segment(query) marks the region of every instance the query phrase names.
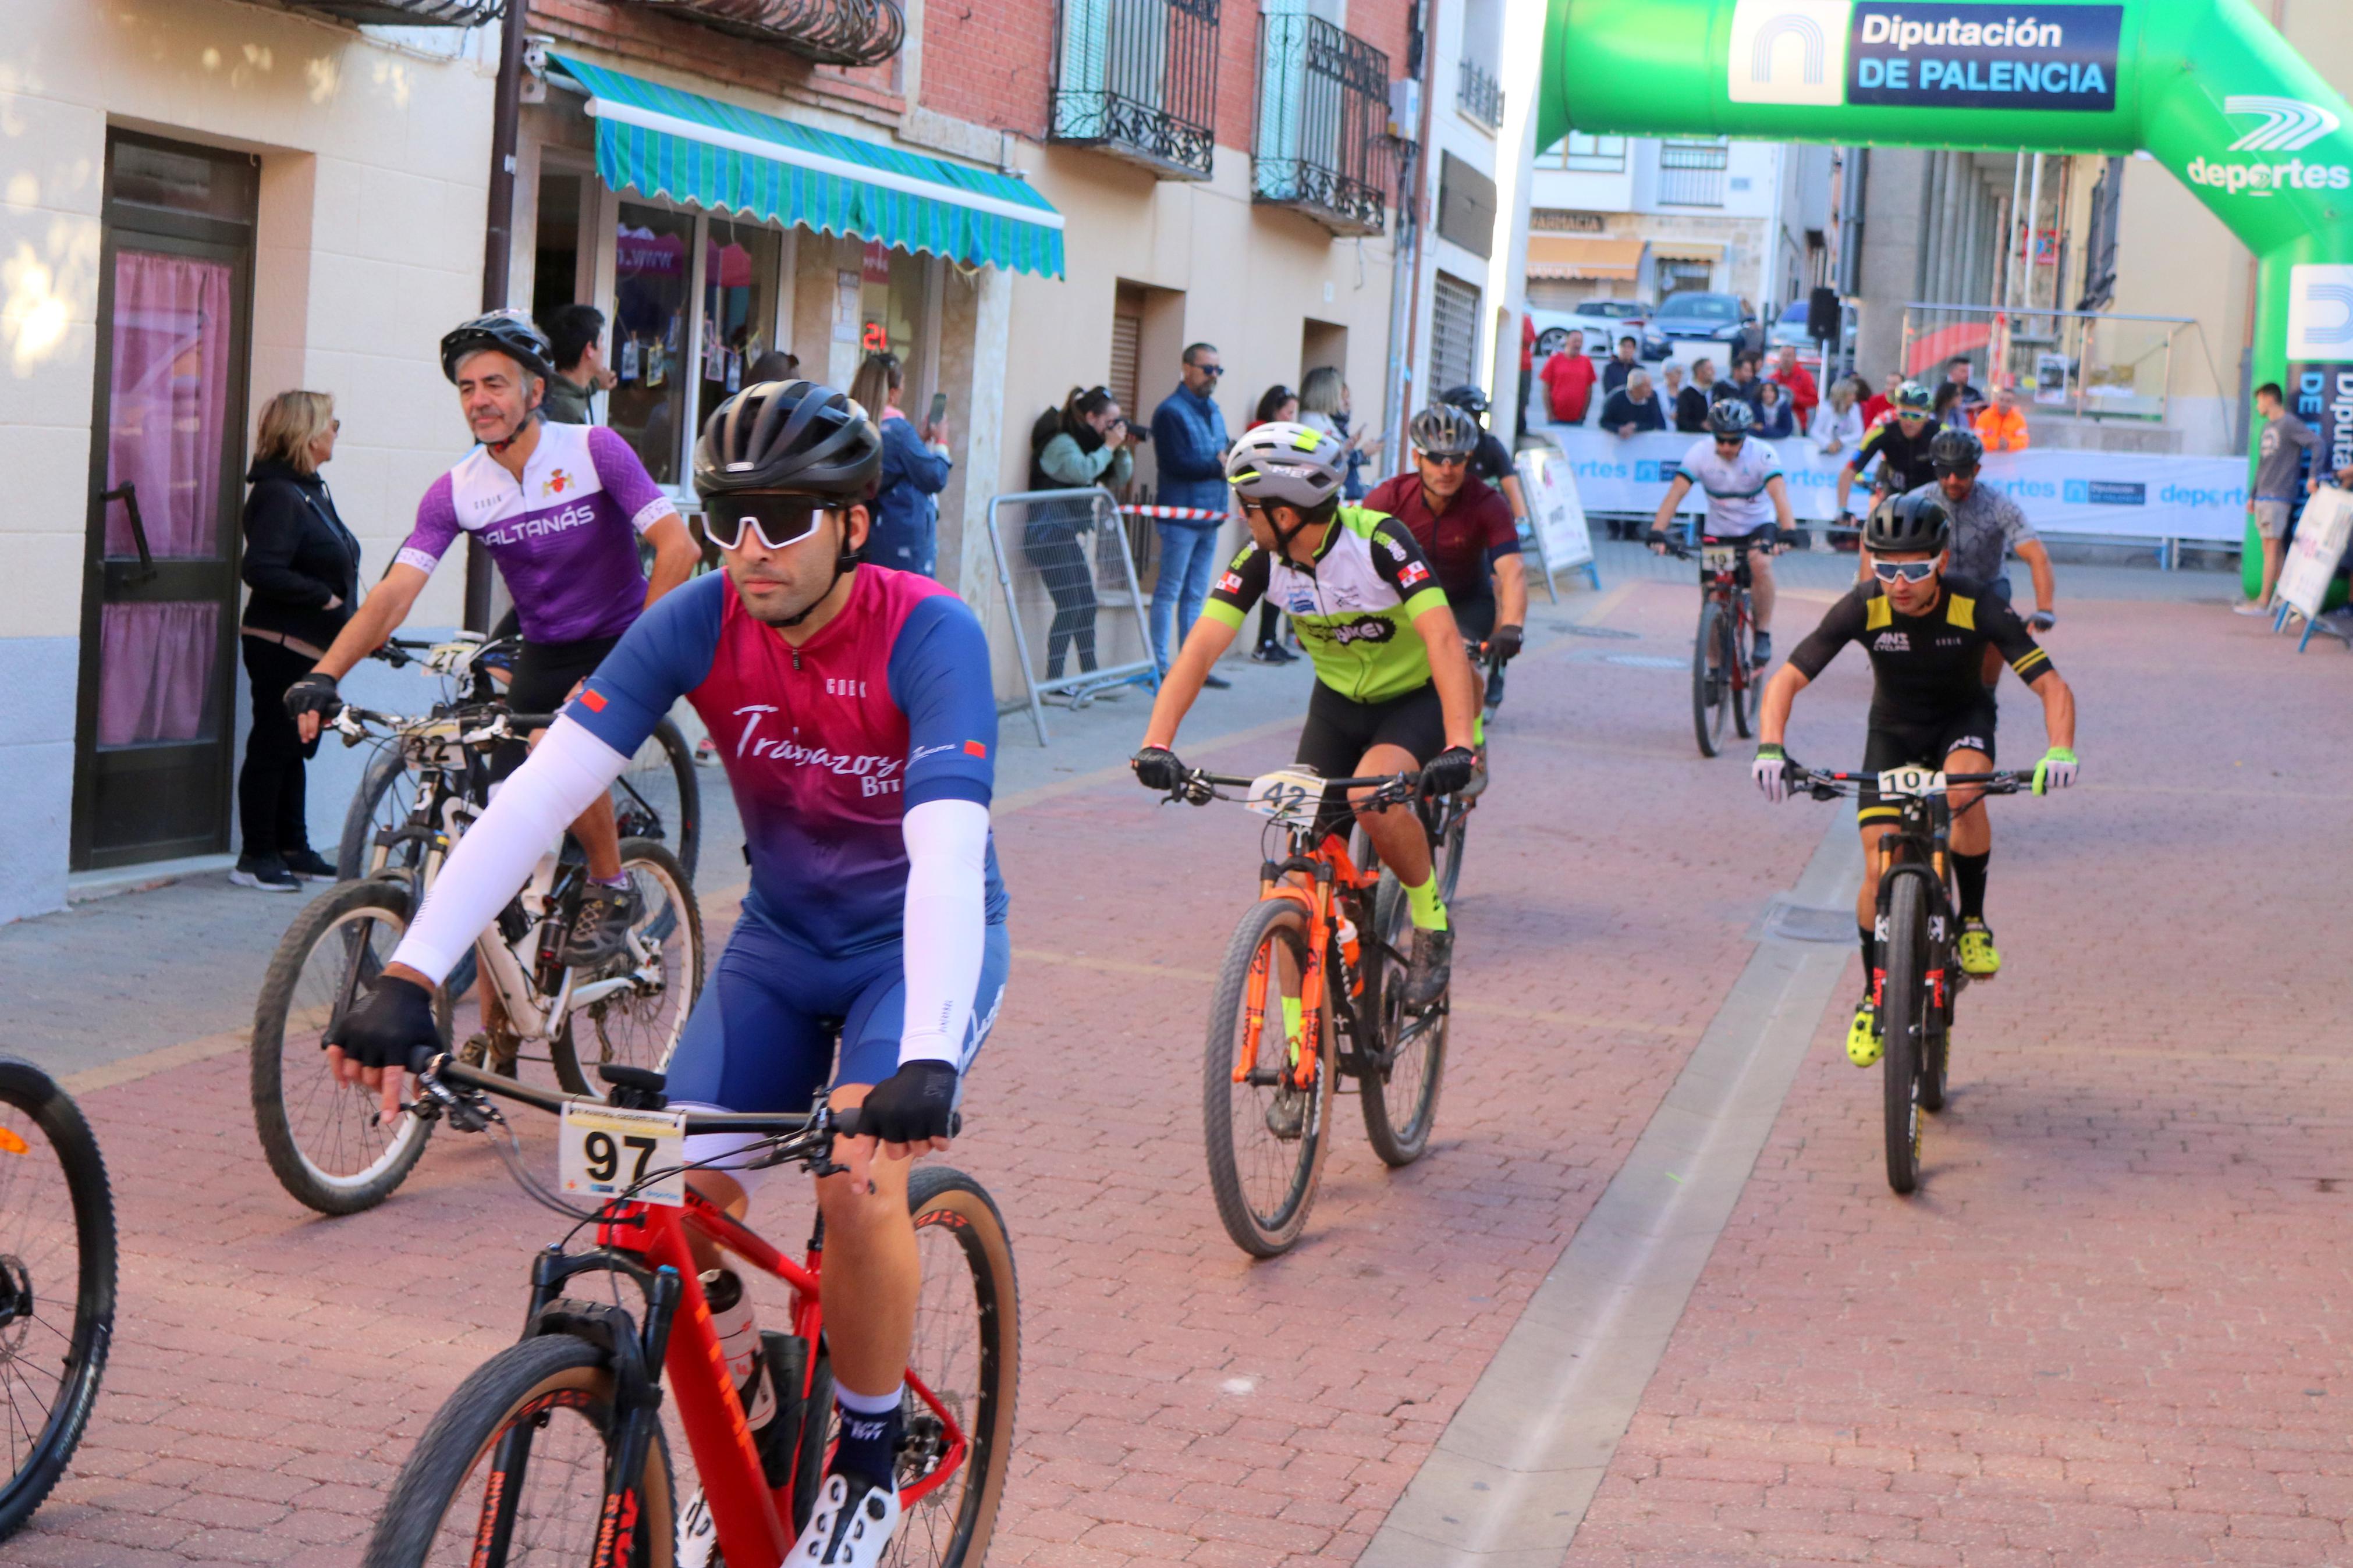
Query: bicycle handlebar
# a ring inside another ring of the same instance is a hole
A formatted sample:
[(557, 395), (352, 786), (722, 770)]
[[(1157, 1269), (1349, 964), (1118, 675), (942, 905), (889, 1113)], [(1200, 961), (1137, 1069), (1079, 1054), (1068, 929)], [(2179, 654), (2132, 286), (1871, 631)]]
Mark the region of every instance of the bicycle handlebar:
[[(1876, 772), (1847, 772), (1811, 769), (1792, 760), (1785, 760), (1784, 776), (1792, 788), (1791, 799), (1808, 793), (1819, 799), (1831, 799), (1859, 793), (1863, 786), (1876, 784), (1881, 774)], [(2032, 792), (2033, 775), (2031, 771), (2000, 770), (1980, 773), (1945, 773), (1945, 794), (1958, 786), (1978, 787), (1985, 795), (2010, 795)]]
[[(684, 1131), (688, 1135), (723, 1133), (785, 1135), (816, 1131), (850, 1138), (862, 1136), (860, 1108), (790, 1113), (692, 1111), (685, 1113)], [(417, 1071), (422, 1088), (440, 1087), (445, 1092), (451, 1088), (512, 1100), (560, 1116), (568, 1103), (606, 1110), (609, 1102), (591, 1096), (565, 1094), (535, 1089), (468, 1066), (445, 1054), (436, 1054)]]

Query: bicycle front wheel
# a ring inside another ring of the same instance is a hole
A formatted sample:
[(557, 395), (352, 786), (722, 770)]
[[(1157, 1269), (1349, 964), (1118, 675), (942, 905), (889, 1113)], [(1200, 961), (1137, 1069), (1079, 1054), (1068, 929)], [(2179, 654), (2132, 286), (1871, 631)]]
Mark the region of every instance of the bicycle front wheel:
[[(1216, 986), (1208, 1024), (1203, 1082), (1204, 1136), (1211, 1187), (1219, 1218), (1233, 1243), (1253, 1257), (1275, 1257), (1294, 1244), (1304, 1227), (1326, 1153), (1333, 1072), (1331, 1011), (1327, 1005), (1314, 1039), (1304, 1038), (1302, 990), (1311, 949), (1307, 913), (1295, 900), (1278, 897), (1252, 905), (1235, 931)], [(1303, 1087), (1294, 1082), (1303, 1061), (1310, 1080)]]
[[(430, 1126), (403, 1113), (389, 1126), (379, 1124), (379, 1096), (363, 1086), (340, 1082), (330, 1070), (324, 1050), (326, 1034), (382, 973), (406, 931), (410, 914), (407, 889), (385, 881), (343, 882), (305, 905), (282, 940), (264, 977), (251, 1037), (249, 1086), (257, 1131), (272, 1172), (293, 1197), (321, 1213), (342, 1215), (375, 1206), (400, 1184), (422, 1153)], [(436, 994), (436, 1016), (446, 1045), (448, 1034), (449, 994), (446, 985)]]
[(1885, 973), (1882, 1007), (1885, 1157), (1889, 1184), (1898, 1194), (1915, 1192), (1918, 1180), (1921, 1131), (1919, 1095), (1920, 1070), (1929, 1008), (1926, 972), (1926, 895), (1918, 876), (1897, 877), (1888, 897), (1888, 936), (1882, 960)]
[(1743, 610), (1736, 624), (1728, 617), (1725, 622), (1726, 656), (1726, 692), (1732, 710), (1732, 720), (1737, 735), (1744, 740), (1754, 736), (1761, 696), (1763, 671), (1753, 667), (1755, 626), (1744, 600)]
[[(608, 1465), (618, 1431), (607, 1352), (579, 1338), (557, 1335), (524, 1341), (478, 1367), (443, 1405), (401, 1468), (364, 1558), (364, 1568), (465, 1568), (476, 1563), (571, 1565), (593, 1563), (606, 1508)], [(670, 1568), (674, 1554), (674, 1500), (668, 1452), (658, 1426), (638, 1474), (628, 1479), (617, 1517), (637, 1520), (628, 1563)]]
[(664, 717), (610, 789), (620, 837), (658, 840), (670, 849), (691, 882), (697, 869), (702, 817), (699, 784), (691, 750), (675, 721)]
[[(381, 744), (367, 766), (349, 806), (340, 839), (337, 861), (337, 879), (350, 881), (369, 876), (374, 863), (375, 837), (380, 830), (399, 827), (407, 821), (416, 805), (419, 776), (398, 744)], [(478, 972), (476, 953), (470, 948), (444, 980), (444, 986), (454, 996), (472, 991)], [(388, 865), (412, 870), (422, 857), (422, 845), (413, 840), (398, 846)]]
[(116, 1237), (110, 1187), (99, 1149), (77, 1106), (44, 1072), (24, 1062), (0, 1059), (0, 1415), (7, 1469), (0, 1479), (0, 1541), (13, 1534), (42, 1502), (63, 1473), (87, 1426), (106, 1363), (115, 1307)]
[[(1383, 873), (1376, 898), (1375, 925), (1383, 949), (1366, 952), (1367, 983), (1360, 1016), (1376, 1020), (1385, 1064), (1361, 1079), (1358, 1094), (1367, 1138), (1377, 1156), (1393, 1168), (1417, 1162), (1427, 1150), (1442, 1079), (1448, 1016), (1442, 1006), (1419, 1017), (1406, 1010), (1404, 994), (1412, 931), (1409, 901), (1393, 871)], [(1370, 1051), (1371, 1042), (1360, 1042), (1359, 1050)]]
[(1694, 647), (1692, 679), (1692, 707), (1695, 735), (1702, 756), (1714, 757), (1719, 752), (1731, 701), (1728, 666), (1725, 658), (1725, 639), (1723, 629), (1723, 606), (1711, 598), (1704, 605)]
[(706, 973), (702, 926), (686, 871), (666, 847), (651, 840), (628, 839), (621, 845), (622, 871), (639, 898), (640, 914), (629, 935), (642, 956), (628, 973), (629, 985), (572, 1011), (551, 1043), (550, 1053), (555, 1074), (568, 1092), (602, 1096), (603, 1085), (591, 1082), (591, 1068), (601, 1062), (664, 1071), (698, 996)]

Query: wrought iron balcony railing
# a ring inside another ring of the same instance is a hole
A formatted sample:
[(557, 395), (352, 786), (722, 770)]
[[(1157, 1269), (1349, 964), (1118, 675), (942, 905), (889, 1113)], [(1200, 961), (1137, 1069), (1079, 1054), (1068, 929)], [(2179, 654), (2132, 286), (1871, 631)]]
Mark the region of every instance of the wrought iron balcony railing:
[(1200, 179), (1211, 175), (1219, 0), (1061, 0), (1057, 23), (1057, 71), (1050, 106), (1050, 140), (1092, 147), (1176, 178)]
[(1659, 205), (1719, 208), (1724, 205), (1729, 150), (1723, 143), (1667, 142), (1660, 147)]
[(1457, 101), (1460, 109), (1472, 119), (1492, 131), (1500, 129), (1503, 118), (1504, 95), (1499, 80), (1466, 56), (1461, 62)]
[(505, 0), (287, 0), (292, 9), (328, 16), (360, 24), (470, 27), (494, 20), (504, 9)]
[(780, 47), (816, 63), (843, 67), (870, 67), (882, 64), (898, 54), (904, 42), (905, 18), (897, 0), (640, 0), (648, 8), (665, 11), (733, 35)]
[(1296, 207), (1338, 235), (1378, 235), (1386, 228), (1386, 195), (1392, 177), (1393, 152), (1387, 133), (1388, 70), (1386, 54), (1319, 17), (1293, 13), (1261, 16), (1258, 106), (1254, 154), (1254, 200)]

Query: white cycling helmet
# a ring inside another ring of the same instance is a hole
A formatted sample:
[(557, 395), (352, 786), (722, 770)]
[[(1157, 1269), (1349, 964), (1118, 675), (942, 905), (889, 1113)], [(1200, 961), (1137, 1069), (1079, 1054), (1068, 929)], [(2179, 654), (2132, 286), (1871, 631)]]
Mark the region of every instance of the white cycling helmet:
[(1307, 513), (1338, 495), (1345, 478), (1345, 446), (1336, 437), (1300, 424), (1277, 421), (1258, 426), (1240, 437), (1226, 461), (1226, 479), (1244, 500), (1262, 506), (1282, 503)]

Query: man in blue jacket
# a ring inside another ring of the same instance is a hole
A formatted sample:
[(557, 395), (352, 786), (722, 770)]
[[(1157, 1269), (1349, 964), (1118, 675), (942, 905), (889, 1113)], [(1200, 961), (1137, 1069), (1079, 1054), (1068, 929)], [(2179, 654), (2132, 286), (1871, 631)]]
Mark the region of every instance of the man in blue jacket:
[[(1222, 413), (1211, 396), (1223, 370), (1217, 348), (1198, 342), (1184, 350), (1181, 384), (1155, 410), (1150, 431), (1156, 452), (1159, 505), (1213, 510), (1215, 520), (1157, 520), (1161, 561), (1152, 605), (1152, 629), (1160, 664), (1166, 669), (1199, 614), (1218, 563), (1217, 541), (1229, 502), (1223, 462), (1230, 442)], [(1230, 682), (1212, 673), (1203, 684), (1222, 689)]]

